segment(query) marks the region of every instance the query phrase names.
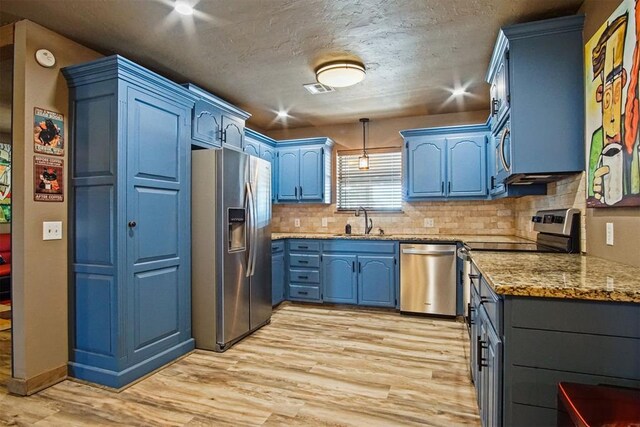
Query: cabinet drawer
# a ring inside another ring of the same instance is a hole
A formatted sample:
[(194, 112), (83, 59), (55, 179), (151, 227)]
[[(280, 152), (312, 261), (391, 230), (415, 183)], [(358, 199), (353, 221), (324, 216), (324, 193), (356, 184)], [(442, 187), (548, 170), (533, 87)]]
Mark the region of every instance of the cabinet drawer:
[(320, 300), (320, 292), (319, 287), (300, 285), (291, 284), (289, 287), (289, 296), (291, 299), (314, 300)]
[(318, 268), (319, 264), (320, 256), (311, 254), (290, 254), (289, 259), (290, 267), (313, 267)]
[(284, 252), (284, 241), (280, 240), (281, 241), (272, 241), (271, 246), (272, 254), (275, 254)]
[(290, 270), (289, 278), (291, 283), (292, 282), (315, 283), (319, 283), (319, 270)]
[(317, 252), (319, 252), (320, 248), (320, 242), (314, 241), (289, 241), (289, 250), (292, 251)]

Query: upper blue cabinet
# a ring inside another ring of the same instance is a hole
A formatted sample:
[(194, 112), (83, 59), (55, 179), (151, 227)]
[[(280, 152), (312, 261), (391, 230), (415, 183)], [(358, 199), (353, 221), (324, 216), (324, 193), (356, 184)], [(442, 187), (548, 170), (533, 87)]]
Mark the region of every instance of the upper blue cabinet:
[(244, 129), (246, 120), (250, 117), (250, 114), (209, 93), (195, 85), (189, 83), (182, 85), (199, 97), (193, 110), (192, 139), (192, 144), (206, 148), (221, 148), (223, 144), (226, 147), (244, 151), (245, 147)]
[(277, 199), (277, 164), (276, 141), (271, 138), (257, 132), (248, 128), (244, 128), (244, 150), (247, 154), (264, 159), (271, 163), (272, 179), (271, 183), (272, 189), (272, 199), (274, 203)]
[(407, 200), (420, 200), (436, 198), (450, 198), (483, 199), (487, 197), (487, 138), (489, 131), (487, 125), (468, 125), (464, 126), (408, 130), (400, 132), (405, 140), (404, 173), (405, 196)]
[(583, 15), (560, 18), (515, 25), (503, 28), (499, 33), (486, 78), (491, 88), (491, 115), (492, 143), (490, 156), (493, 167), (491, 173), (492, 193), (501, 192), (507, 184), (512, 187), (533, 185), (554, 181), (569, 173), (584, 171), (583, 47), (582, 42)]
[(277, 201), (283, 203), (331, 203), (331, 165), (333, 141), (328, 138), (310, 138), (306, 139), (277, 141)]

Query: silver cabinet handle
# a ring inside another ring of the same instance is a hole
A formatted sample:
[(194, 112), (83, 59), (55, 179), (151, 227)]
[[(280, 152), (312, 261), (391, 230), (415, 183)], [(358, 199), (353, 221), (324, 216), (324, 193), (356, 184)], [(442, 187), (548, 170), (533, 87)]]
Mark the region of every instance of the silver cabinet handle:
[(509, 127), (505, 127), (499, 144), (500, 148), (499, 152), (500, 160), (502, 164), (505, 171), (510, 172), (510, 165), (507, 165), (505, 157), (504, 149), (504, 145), (507, 137), (510, 133)]
[(422, 251), (414, 249), (403, 249), (402, 252), (404, 254), (426, 255), (451, 255), (455, 254), (455, 251)]

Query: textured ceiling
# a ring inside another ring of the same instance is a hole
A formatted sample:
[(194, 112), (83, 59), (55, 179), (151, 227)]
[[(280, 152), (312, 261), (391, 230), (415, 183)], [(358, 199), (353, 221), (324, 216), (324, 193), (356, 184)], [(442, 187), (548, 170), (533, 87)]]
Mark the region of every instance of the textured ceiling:
[[(286, 108), (292, 117), (286, 122), (289, 127), (354, 122), (360, 117), (381, 118), (488, 109), (488, 87), (483, 80), (498, 30), (501, 26), (576, 12), (583, 0), (231, 0), (193, 0), (197, 13), (192, 17), (184, 17), (173, 11), (169, 0), (0, 0), (0, 21), (13, 21), (13, 15), (29, 19), (103, 53), (118, 53), (179, 82), (191, 81), (253, 113), (252, 123), (264, 129), (280, 128), (284, 123), (275, 120), (275, 110)], [(301, 85), (315, 81), (313, 69), (323, 61), (353, 56), (361, 58), (367, 67), (367, 77), (363, 83), (328, 94), (309, 95)], [(449, 89), (462, 84), (471, 93), (460, 100), (453, 100)]]

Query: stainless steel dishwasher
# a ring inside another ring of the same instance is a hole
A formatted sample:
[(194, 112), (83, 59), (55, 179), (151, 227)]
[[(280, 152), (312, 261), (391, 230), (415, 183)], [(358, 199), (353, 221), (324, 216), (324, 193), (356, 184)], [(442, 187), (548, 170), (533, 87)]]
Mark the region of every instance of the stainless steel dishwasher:
[(408, 312), (456, 316), (456, 246), (448, 244), (400, 244), (400, 312)]

